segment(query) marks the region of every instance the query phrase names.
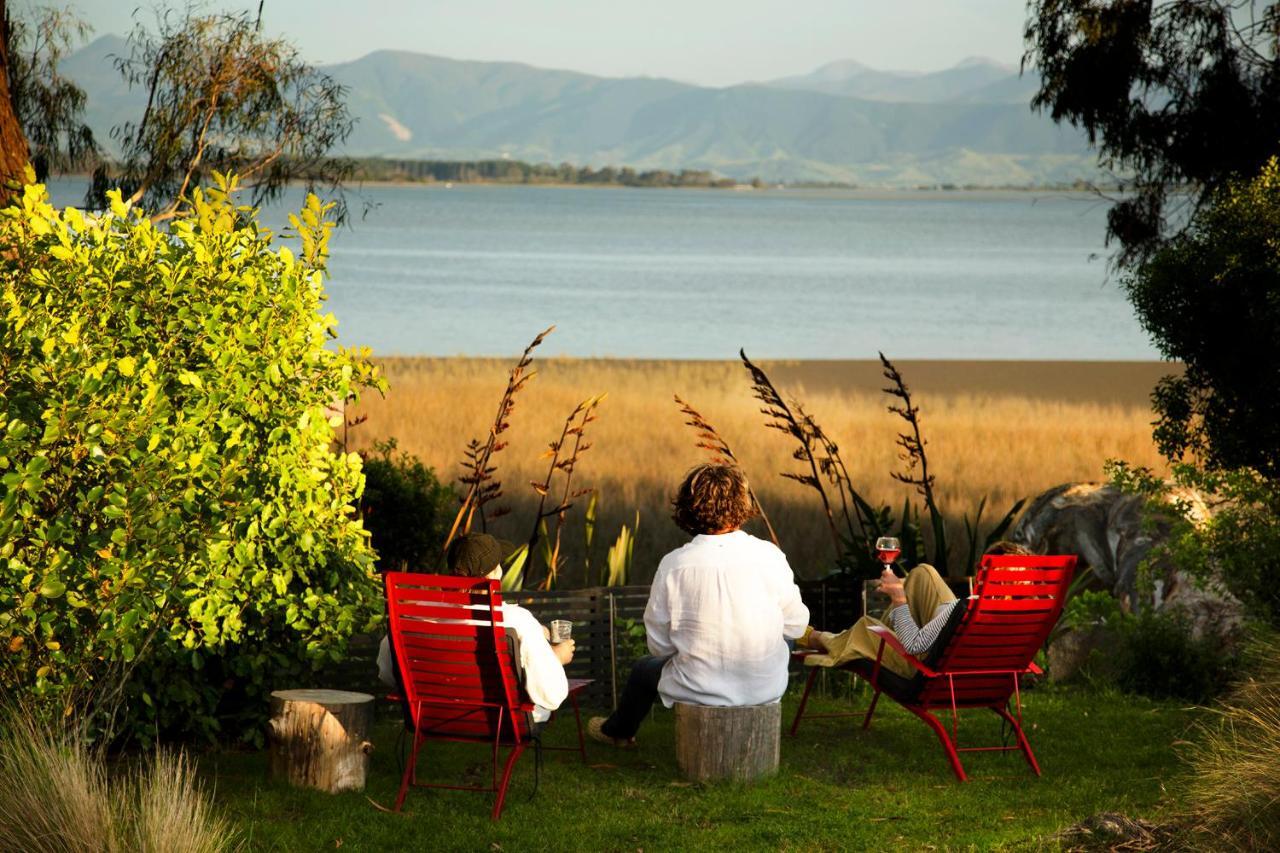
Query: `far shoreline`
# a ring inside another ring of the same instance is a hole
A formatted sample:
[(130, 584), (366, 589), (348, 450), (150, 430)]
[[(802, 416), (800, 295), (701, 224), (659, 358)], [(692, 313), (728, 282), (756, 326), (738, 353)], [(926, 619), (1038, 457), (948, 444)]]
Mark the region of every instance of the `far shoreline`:
[[(894, 359), (912, 391), (929, 395), (1016, 396), (1036, 399), (1120, 405), (1149, 405), (1151, 391), (1162, 377), (1181, 372), (1182, 364), (1164, 361), (913, 359)], [(879, 360), (761, 359), (756, 360), (784, 391), (804, 389), (807, 393), (880, 393), (885, 384)], [(584, 357), (560, 355), (535, 355), (534, 369), (560, 373), (603, 371), (620, 373), (660, 371), (674, 367), (698, 373), (729, 374), (743, 370), (738, 360)], [(470, 364), (473, 369), (493, 374), (498, 383), (518, 356), (415, 356), (375, 354), (374, 360), (395, 373), (411, 372), (415, 366)]]
[[(375, 179), (354, 179), (345, 186), (348, 191), (358, 192), (361, 188), (388, 189), (431, 189), (443, 191), (502, 188), (540, 188), (564, 190), (631, 190), (643, 192), (665, 192), (676, 191), (725, 193), (746, 196), (806, 195), (863, 200), (917, 200), (932, 201), (963, 198), (967, 200), (995, 199), (1036, 195), (1101, 199), (1095, 189), (1068, 186), (968, 186), (951, 188), (933, 187), (853, 186), (811, 184), (766, 184), (757, 188), (748, 183), (725, 187), (705, 186), (635, 186), (618, 183), (525, 182), (476, 180), (455, 182)], [(61, 174), (48, 176), (45, 181), (90, 181), (90, 174)], [(292, 181), (290, 187), (302, 187), (304, 182)]]

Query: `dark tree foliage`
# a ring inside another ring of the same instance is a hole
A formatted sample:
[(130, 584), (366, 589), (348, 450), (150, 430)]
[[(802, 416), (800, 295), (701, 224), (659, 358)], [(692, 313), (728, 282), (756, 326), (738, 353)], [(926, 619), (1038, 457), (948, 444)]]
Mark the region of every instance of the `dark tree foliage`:
[(377, 567), (383, 571), (426, 570), (438, 568), (441, 544), (444, 540), (458, 498), (448, 486), (440, 483), (432, 470), (407, 453), (395, 454), (395, 440), (377, 443), (378, 455), (366, 458), (363, 465), (366, 483), (361, 503), (361, 513), (373, 547), (377, 554)]
[(1031, 0), (1025, 34), (1027, 49), (1022, 66), (1038, 70), (1042, 82), (1031, 106), (1048, 111), (1055, 121), (1082, 127), (1098, 150), (1101, 164), (1115, 173), (1123, 191), (1108, 213), (1108, 239), (1118, 244), (1117, 264), (1130, 267), (1148, 256), (1229, 178), (1254, 176), (1280, 143), (1280, 69), (1277, 65), (1280, 12), (1274, 3), (1228, 0)]
[(60, 172), (91, 165), (100, 154), (92, 131), (81, 119), (86, 101), (85, 92), (69, 79), (59, 74), (58, 65), (75, 45), (90, 33), (90, 27), (70, 10), (53, 7), (38, 7), (31, 10), (31, 19), (13, 18), (6, 29), (10, 101), (28, 142), (37, 180), (43, 182), (50, 172)]
[(1201, 208), (1185, 231), (1164, 244), (1123, 281), (1140, 320), (1166, 357), (1184, 362), (1185, 373), (1164, 378), (1152, 396), (1157, 416), (1155, 435), (1158, 446), (1171, 460), (1189, 456), (1212, 468), (1252, 467), (1271, 479), (1280, 477), (1280, 304), (1280, 168), (1273, 158), (1254, 180), (1228, 183)]
[(117, 67), (131, 87), (141, 87), (148, 96), (144, 115), (111, 130), (123, 153), (117, 174), (96, 174), (90, 200), (100, 199), (111, 186), (123, 188), (126, 200), (140, 202), (160, 220), (177, 215), (190, 190), (201, 184), (212, 171), (237, 174), (252, 189), (255, 206), (278, 196), (290, 181), (302, 182), (308, 191), (326, 189), (339, 197), (338, 216), (342, 216), (341, 185), (351, 170), (349, 161), (332, 158), (328, 152), (345, 140), (354, 125), (344, 103), (344, 88), (299, 58), (296, 48), (285, 40), (264, 38), (255, 19), (246, 13), (197, 14), (191, 7), (181, 13), (158, 13), (155, 32), (140, 23), (130, 36), (130, 56), (118, 58)]

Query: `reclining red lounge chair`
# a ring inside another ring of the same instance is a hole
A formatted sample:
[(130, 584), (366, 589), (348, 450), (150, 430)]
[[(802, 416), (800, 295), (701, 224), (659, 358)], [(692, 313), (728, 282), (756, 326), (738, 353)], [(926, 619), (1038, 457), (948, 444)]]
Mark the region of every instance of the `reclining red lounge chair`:
[[(400, 811), (410, 785), (496, 793), (491, 819), (500, 818), (514, 764), (537, 736), (529, 716), (535, 707), (526, 697), (519, 683), (519, 667), (502, 620), (500, 584), (497, 580), (388, 571), (384, 577), (390, 624), (390, 635), (413, 732), (412, 746), (394, 808)], [(492, 744), (492, 785), (484, 787), (421, 783), (417, 781), (418, 751), (428, 739)], [(578, 747), (543, 747), (576, 751), (587, 760), (577, 695), (591, 680), (569, 680), (569, 698), (578, 726)], [(498, 774), (499, 746), (509, 748), (500, 780)]]
[[(1042, 672), (1032, 661), (1059, 618), (1076, 563), (1075, 556), (1000, 556), (984, 556), (974, 582), (974, 593), (963, 607), (957, 609), (924, 662), (907, 653), (893, 634), (883, 629), (873, 629), (882, 639), (876, 661), (856, 660), (838, 667), (866, 678), (875, 692), (864, 717), (863, 728), (869, 727), (879, 696), (884, 693), (925, 722), (937, 734), (957, 779), (967, 781), (959, 752), (1020, 750), (1037, 776), (1041, 772), (1021, 725), (1020, 675)], [(988, 708), (1011, 724), (1019, 745), (957, 747), (960, 708)], [(917, 670), (913, 678), (904, 678), (879, 665), (885, 646), (891, 646)], [(820, 666), (813, 666), (790, 732), (795, 735)], [(951, 734), (931, 711), (951, 710)], [(1007, 707), (1013, 697), (1017, 711), (1012, 715)]]

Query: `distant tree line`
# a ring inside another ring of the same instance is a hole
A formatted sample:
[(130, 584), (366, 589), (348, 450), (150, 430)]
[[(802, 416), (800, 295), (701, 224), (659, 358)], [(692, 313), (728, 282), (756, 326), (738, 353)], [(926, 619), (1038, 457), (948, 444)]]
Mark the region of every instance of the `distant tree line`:
[[(353, 177), (366, 180), (399, 180), (420, 182), (558, 184), (607, 185), (638, 187), (680, 187), (731, 188), (741, 183), (734, 179), (720, 177), (709, 171), (684, 169), (676, 172), (661, 170), (639, 171), (633, 168), (607, 166), (597, 169), (569, 164), (531, 163), (507, 159), (490, 159), (473, 161), (409, 160), (381, 158), (356, 158)], [(758, 178), (750, 182), (753, 186), (763, 186)]]

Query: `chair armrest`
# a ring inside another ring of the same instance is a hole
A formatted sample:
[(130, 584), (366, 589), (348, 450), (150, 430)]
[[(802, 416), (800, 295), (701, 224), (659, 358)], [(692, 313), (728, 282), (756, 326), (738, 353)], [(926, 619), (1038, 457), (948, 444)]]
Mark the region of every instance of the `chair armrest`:
[(892, 648), (914, 668), (928, 677), (937, 677), (939, 674), (908, 652), (898, 639), (889, 629), (882, 626), (874, 625), (868, 629), (880, 637), (882, 644), (887, 645)]
[(1030, 662), (1028, 665), (1027, 671), (1033, 674), (1038, 675), (1043, 675), (1043, 669), (1033, 662)]

